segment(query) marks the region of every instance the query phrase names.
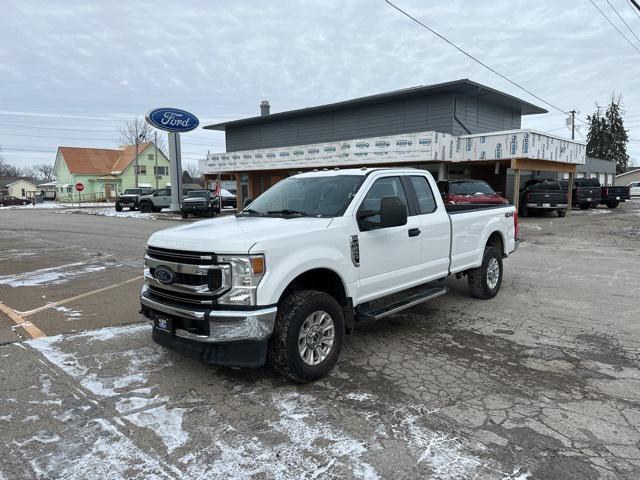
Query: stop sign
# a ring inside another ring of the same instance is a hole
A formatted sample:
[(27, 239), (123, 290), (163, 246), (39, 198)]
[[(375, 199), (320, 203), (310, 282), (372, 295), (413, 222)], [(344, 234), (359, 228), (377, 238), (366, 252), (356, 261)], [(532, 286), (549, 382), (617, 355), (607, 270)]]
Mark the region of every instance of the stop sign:
[(75, 188), (78, 192), (82, 192), (84, 189), (84, 187), (83, 183), (79, 182), (77, 184), (76, 182)]

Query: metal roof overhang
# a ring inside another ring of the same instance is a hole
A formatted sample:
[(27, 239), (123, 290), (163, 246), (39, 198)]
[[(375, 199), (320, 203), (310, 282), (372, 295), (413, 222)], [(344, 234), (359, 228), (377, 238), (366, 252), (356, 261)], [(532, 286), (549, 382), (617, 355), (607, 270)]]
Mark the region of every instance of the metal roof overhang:
[(491, 102), (505, 107), (520, 111), (522, 115), (549, 113), (546, 109), (540, 107), (516, 97), (467, 79), (463, 79), (455, 81), (432, 85), (414, 87), (323, 105), (242, 119), (205, 126), (204, 129), (225, 131), (227, 127), (254, 125), (262, 124), (280, 120), (292, 119), (313, 114), (384, 103), (396, 100), (410, 99), (440, 93), (452, 93), (465, 96), (474, 95)]

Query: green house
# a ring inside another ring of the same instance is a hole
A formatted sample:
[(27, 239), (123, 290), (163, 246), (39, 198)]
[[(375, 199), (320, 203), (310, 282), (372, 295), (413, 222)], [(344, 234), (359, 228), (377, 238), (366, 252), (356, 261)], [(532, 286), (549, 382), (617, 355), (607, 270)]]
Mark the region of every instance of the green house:
[[(81, 201), (102, 201), (115, 200), (116, 196), (126, 189), (136, 187), (135, 172), (136, 145), (129, 145), (118, 149), (106, 149), (67, 147), (59, 147), (57, 153), (54, 167), (57, 180), (57, 197), (60, 202)], [(156, 149), (152, 142), (138, 144), (138, 187), (162, 188), (170, 184), (169, 169), (169, 160), (160, 149)], [(78, 183), (84, 184), (84, 190), (79, 194), (74, 187)]]

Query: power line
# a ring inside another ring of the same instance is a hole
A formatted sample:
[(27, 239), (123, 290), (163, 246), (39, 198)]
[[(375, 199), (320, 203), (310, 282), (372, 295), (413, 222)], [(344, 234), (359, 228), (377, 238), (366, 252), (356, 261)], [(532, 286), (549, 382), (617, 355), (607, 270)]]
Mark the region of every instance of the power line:
[(634, 0), (629, 0), (630, 6), (631, 8), (638, 17), (640, 18), (640, 5)]
[(17, 124), (0, 124), (0, 126), (33, 129), (57, 130), (66, 131), (78, 131), (94, 133), (113, 133), (117, 129), (109, 130), (91, 130), (87, 129), (67, 128), (54, 127), (34, 126), (25, 125)]
[(461, 48), (445, 37), (417, 19), (399, 7), (394, 4), (389, 0), (383, 0), (389, 5), (419, 25), (428, 30), (469, 58), (513, 85), (527, 93), (546, 105), (569, 116), (569, 112), (562, 109), (543, 99), (526, 88), (507, 77)]
[(0, 136), (17, 136), (21, 137), (42, 138), (48, 139), (67, 140), (76, 140), (97, 141), (108, 141), (116, 143), (113, 139), (101, 138), (92, 138), (70, 137), (56, 137), (36, 135), (22, 134), (8, 133), (0, 133)]
[(615, 7), (610, 1), (611, 0), (606, 0), (609, 5), (614, 11), (627, 28), (636, 39), (640, 42), (640, 39), (630, 27)]
[(600, 13), (614, 28), (638, 53), (640, 53), (640, 49), (629, 40), (624, 34), (611, 20), (598, 6), (594, 1), (595, 0), (589, 0), (592, 4)]

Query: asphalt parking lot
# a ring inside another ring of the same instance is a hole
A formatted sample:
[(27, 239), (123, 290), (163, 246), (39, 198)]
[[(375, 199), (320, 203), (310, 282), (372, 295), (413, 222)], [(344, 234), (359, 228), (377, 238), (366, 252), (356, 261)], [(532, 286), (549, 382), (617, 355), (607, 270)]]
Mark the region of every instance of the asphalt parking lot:
[(597, 479), (640, 479), (640, 201), (636, 200), (611, 210), (576, 211), (563, 219), (548, 215), (521, 220), (522, 244), (506, 262), (501, 294), (489, 301), (474, 300), (467, 293), (465, 280), (448, 280), (452, 294), (357, 331), (346, 339), (343, 355), (335, 371), (323, 381), (304, 386), (289, 384), (268, 369), (239, 370), (205, 366), (151, 343), (150, 328), (138, 315), (144, 241), (153, 231), (177, 224), (169, 220), (68, 214), (55, 210), (0, 209), (0, 447), (0, 479), (169, 478), (278, 478)]

